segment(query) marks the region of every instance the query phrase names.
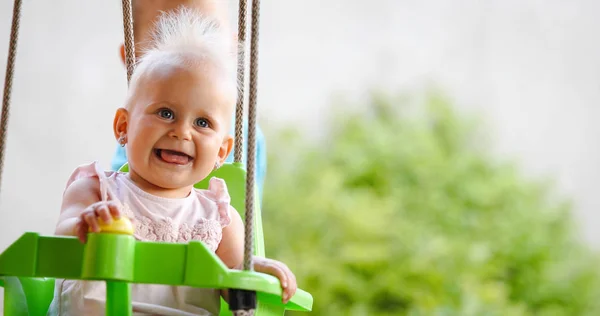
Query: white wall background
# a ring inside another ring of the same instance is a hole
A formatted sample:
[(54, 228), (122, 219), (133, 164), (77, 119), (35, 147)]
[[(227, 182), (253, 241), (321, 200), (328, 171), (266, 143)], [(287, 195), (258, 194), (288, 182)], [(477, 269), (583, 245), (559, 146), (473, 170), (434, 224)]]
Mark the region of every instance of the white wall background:
[[(594, 229), (600, 222), (598, 211), (600, 196), (595, 190), (600, 182), (600, 146), (595, 145), (600, 135), (600, 125), (594, 124), (600, 116), (600, 45), (598, 37), (600, 2), (594, 0), (548, 1), (526, 0), (420, 0), (330, 0), (262, 1), (259, 96), (261, 120), (298, 124), (313, 137), (323, 130), (331, 93), (344, 93), (348, 99), (360, 98), (372, 87), (382, 87), (391, 91), (418, 89), (432, 82), (449, 92), (466, 110), (484, 114), (496, 140), (498, 151), (520, 159), (532, 173), (555, 175), (564, 192), (574, 197), (583, 229), (581, 235), (594, 244), (600, 244), (600, 232)], [(118, 56), (118, 46), (122, 39), (120, 1), (30, 0), (24, 2), (7, 150), (0, 200), (0, 250), (7, 246), (26, 230), (52, 234), (58, 213), (64, 184), (74, 167), (91, 160), (99, 160), (108, 168), (115, 144), (111, 129), (114, 110), (122, 104), (126, 88), (125, 73)], [(1, 0), (0, 5), (0, 60), (3, 68), (6, 58), (13, 1)], [(224, 0), (234, 8), (236, 0)]]

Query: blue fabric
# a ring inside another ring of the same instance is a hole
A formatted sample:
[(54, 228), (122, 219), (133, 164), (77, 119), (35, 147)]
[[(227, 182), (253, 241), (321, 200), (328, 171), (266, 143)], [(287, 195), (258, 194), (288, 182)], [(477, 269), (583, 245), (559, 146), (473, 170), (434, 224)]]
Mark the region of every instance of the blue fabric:
[[(257, 141), (256, 148), (256, 172), (255, 176), (259, 197), (259, 201), (262, 202), (262, 197), (264, 182), (266, 174), (267, 163), (266, 152), (266, 141), (260, 127), (257, 126), (256, 141)], [(117, 145), (117, 148), (111, 164), (112, 166), (112, 170), (116, 171), (127, 162), (127, 158), (125, 148)], [(242, 162), (246, 163), (247, 143), (248, 145), (247, 134), (245, 131), (244, 135), (243, 146), (244, 147), (243, 154), (243, 158)], [(226, 162), (234, 162), (234, 151), (233, 149), (228, 157), (227, 156)], [(234, 120), (231, 125), (230, 133), (234, 136), (234, 129), (235, 127)], [(244, 131), (247, 130), (247, 123), (245, 120), (244, 125)]]

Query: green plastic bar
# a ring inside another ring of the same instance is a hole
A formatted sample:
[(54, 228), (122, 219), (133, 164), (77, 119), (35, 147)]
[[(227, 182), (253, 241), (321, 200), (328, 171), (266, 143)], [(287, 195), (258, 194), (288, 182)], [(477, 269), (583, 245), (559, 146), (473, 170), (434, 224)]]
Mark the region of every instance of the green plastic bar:
[(107, 289), (106, 296), (106, 316), (132, 316), (131, 293), (131, 285), (125, 282), (113, 281), (106, 281), (106, 288)]
[(88, 243), (82, 244), (74, 237), (40, 236), (35, 233), (26, 233), (0, 255), (0, 276), (43, 277), (73, 279), (119, 281), (133, 283), (142, 283), (224, 289), (234, 288), (258, 291), (258, 297), (268, 303), (277, 306), (284, 306), (289, 310), (308, 311), (312, 308), (313, 297), (300, 288), (287, 304), (283, 305), (281, 301), (282, 292), (279, 280), (272, 276), (256, 272), (235, 270), (228, 269), (218, 257), (203, 242), (195, 241), (184, 244), (136, 241), (132, 236), (113, 234), (88, 234)]

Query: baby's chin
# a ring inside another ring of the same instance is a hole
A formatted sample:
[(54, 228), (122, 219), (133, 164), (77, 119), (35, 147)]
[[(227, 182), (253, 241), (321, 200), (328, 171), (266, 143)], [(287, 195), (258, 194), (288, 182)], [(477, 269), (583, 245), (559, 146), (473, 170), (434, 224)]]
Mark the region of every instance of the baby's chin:
[(191, 175), (173, 174), (167, 177), (156, 177), (159, 179), (152, 179), (155, 181), (148, 181), (153, 183), (157, 187), (161, 188), (165, 190), (176, 190), (191, 187), (205, 179), (210, 173), (203, 174), (201, 175)]

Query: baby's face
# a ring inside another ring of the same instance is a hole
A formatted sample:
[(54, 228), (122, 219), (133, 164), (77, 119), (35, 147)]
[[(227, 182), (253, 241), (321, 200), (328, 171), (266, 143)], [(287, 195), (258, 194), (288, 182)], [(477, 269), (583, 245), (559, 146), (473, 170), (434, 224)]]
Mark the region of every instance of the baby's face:
[(228, 134), (235, 98), (222, 81), (212, 75), (213, 71), (208, 67), (193, 69), (185, 69), (178, 67), (165, 66), (141, 78), (136, 82), (135, 93), (129, 108), (127, 135), (127, 149), (132, 178), (137, 175), (150, 184), (160, 188), (173, 189), (185, 188), (205, 178), (214, 169), (215, 163), (223, 160), (231, 151), (232, 138)]

